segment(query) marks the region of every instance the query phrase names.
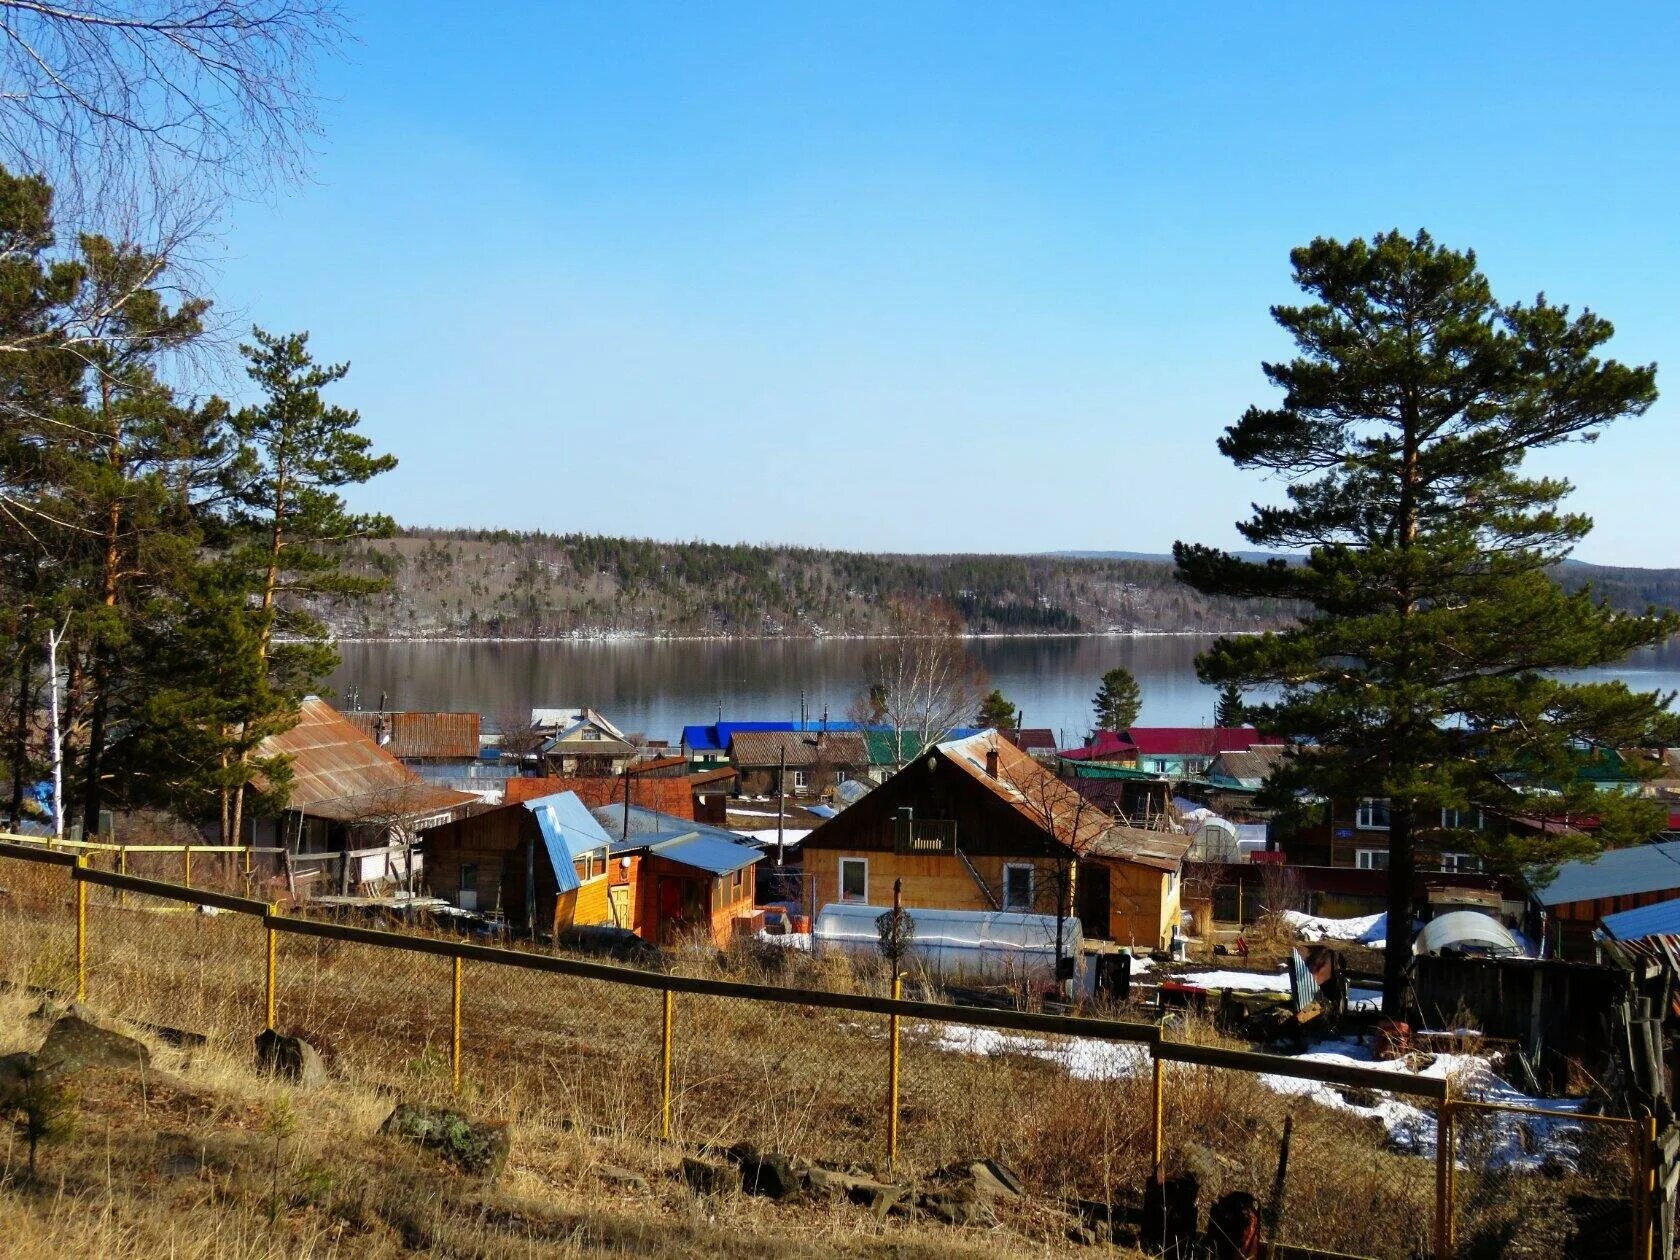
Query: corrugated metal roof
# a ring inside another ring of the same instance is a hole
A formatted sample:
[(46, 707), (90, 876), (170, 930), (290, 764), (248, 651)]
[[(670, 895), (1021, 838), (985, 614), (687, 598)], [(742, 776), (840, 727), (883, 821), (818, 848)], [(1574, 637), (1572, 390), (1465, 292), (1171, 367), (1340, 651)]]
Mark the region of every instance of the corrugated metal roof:
[(1086, 851), (1089, 856), (1124, 861), (1168, 872), (1178, 871), (1195, 841), (1191, 836), (1117, 824), (1111, 827), (1101, 836), (1091, 842)]
[(1536, 898), (1544, 907), (1669, 890), (1680, 896), (1680, 841), (1667, 841), (1602, 852), (1591, 859), (1576, 860), (1561, 864), (1553, 880), (1536, 893)]
[(1676, 898), (1633, 909), (1604, 916), (1601, 925), (1613, 939), (1625, 942), (1652, 936), (1680, 935), (1680, 895)]
[(580, 886), (574, 865), (575, 860), (592, 852), (604, 852), (610, 849), (611, 840), (575, 793), (564, 792), (521, 803), (537, 821), (560, 892), (574, 891)]
[[(1079, 852), (1107, 831), (1114, 821), (1100, 808), (1092, 805), (1030, 756), (990, 731), (937, 745), (937, 752), (959, 769), (1003, 799), (1053, 839)], [(996, 778), (987, 771), (988, 754), (996, 750), (999, 768)]]
[(1143, 755), (1212, 755), (1223, 752), (1245, 751), (1254, 746), (1283, 742), (1279, 737), (1263, 735), (1252, 726), (1236, 727), (1131, 727), (1125, 734), (1129, 742)]
[(760, 861), (764, 854), (743, 844), (733, 843), (694, 830), (670, 838), (650, 841), (649, 854), (717, 875), (729, 874)]
[(738, 766), (772, 767), (780, 765), (784, 755), (788, 767), (806, 767), (822, 764), (838, 767), (862, 767), (870, 762), (862, 736), (855, 732), (802, 732), (784, 731), (743, 731), (732, 734), (729, 749), (731, 758)]
[(301, 703), (299, 722), (287, 731), (266, 738), (258, 749), (259, 757), (288, 757), (293, 776), (287, 809), (343, 822), (389, 814), (408, 819), (449, 812), (478, 802), (478, 797), (427, 783), (332, 706), (313, 696)]
[[(741, 838), (733, 831), (693, 821), (691, 818), (638, 805), (631, 805), (628, 834), (631, 839), (641, 839), (658, 834), (685, 834), (696, 832), (730, 843), (738, 842)], [(590, 813), (616, 843), (625, 832), (624, 806), (619, 802), (591, 808)]]
[(480, 753), (481, 716), (476, 713), (399, 711), (395, 712), (356, 711), (343, 716), (395, 756), (404, 759), (476, 759)]
[(626, 734), (598, 711), (591, 708), (532, 708), (531, 713), (531, 727), (550, 733), (563, 732), (585, 724), (593, 724), (616, 740), (627, 740)]

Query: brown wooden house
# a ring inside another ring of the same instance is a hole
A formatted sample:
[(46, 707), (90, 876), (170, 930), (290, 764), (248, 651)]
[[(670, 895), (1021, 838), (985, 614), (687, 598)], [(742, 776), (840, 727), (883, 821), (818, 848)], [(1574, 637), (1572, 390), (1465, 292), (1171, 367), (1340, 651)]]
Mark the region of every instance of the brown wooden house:
[(869, 752), (863, 736), (856, 732), (774, 730), (770, 731), (737, 731), (732, 736), (729, 749), (730, 763), (739, 775), (740, 791), (749, 796), (773, 795), (783, 791), (792, 796), (820, 796), (831, 791), (839, 780), (865, 778), (870, 763)]
[[(1002, 909), (1044, 914), (1073, 913), (1076, 905), (1106, 900), (1108, 912), (1085, 928), (1088, 934), (1164, 943), (1177, 914), (1177, 861), (1152, 853), (1147, 863), (1134, 860), (1124, 839), (1102, 846), (1115, 821), (1025, 753), (991, 731), (935, 746), (811, 833), (803, 843), (804, 864), (818, 905), (848, 900), (889, 906), (895, 880), (901, 880), (905, 905), (970, 910)], [(1124, 884), (1117, 895), (1078, 891), (1082, 881), (1108, 888), (1116, 879)]]

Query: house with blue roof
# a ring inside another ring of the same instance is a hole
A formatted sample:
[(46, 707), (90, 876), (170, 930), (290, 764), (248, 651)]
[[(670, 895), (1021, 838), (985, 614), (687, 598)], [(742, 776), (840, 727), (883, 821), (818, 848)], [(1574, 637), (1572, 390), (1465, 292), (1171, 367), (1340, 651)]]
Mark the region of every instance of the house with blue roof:
[[(1537, 879), (1533, 899), (1548, 918), (1548, 935), (1559, 957), (1591, 959), (1594, 955), (1593, 933), (1602, 923), (1617, 940), (1650, 933), (1644, 924), (1660, 921), (1662, 905), (1671, 909), (1680, 897), (1680, 841), (1661, 841), (1605, 851), (1585, 858), (1560, 863), (1543, 881)], [(1630, 915), (1630, 911), (1648, 911), (1650, 915)]]
[(476, 813), (428, 831), (423, 842), (430, 891), (463, 909), (533, 934), (557, 934), (573, 926), (594, 926), (613, 923), (608, 874), (611, 861), (611, 838), (574, 792), (565, 791)]

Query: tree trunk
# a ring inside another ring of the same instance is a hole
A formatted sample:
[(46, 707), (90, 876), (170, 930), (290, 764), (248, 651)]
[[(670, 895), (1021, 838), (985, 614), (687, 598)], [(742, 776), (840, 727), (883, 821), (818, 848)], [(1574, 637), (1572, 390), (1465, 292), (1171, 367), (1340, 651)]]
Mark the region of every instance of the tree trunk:
[(1414, 864), (1412, 835), (1413, 821), (1410, 806), (1396, 806), (1391, 801), (1389, 817), (1387, 939), (1384, 954), (1384, 980), (1382, 1014), (1390, 1019), (1403, 1019), (1406, 1013), (1406, 993), (1412, 942), (1411, 932)]

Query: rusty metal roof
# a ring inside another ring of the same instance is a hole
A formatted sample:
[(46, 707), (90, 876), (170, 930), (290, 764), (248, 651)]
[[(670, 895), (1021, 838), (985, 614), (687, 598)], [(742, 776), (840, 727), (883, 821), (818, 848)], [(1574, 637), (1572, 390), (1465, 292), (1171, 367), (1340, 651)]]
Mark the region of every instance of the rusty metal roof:
[(1088, 846), (1087, 853), (1091, 857), (1119, 860), (1169, 872), (1178, 871), (1194, 842), (1193, 836), (1116, 824)]
[(399, 759), (432, 760), (453, 760), (476, 759), (480, 752), (481, 717), (478, 713), (401, 711), (395, 712), (358, 711), (342, 715)]
[(732, 735), (729, 749), (732, 760), (739, 766), (772, 767), (779, 765), (785, 752), (787, 766), (803, 768), (818, 765), (861, 767), (869, 764), (868, 750), (863, 737), (856, 732), (790, 731), (738, 731)]
[(291, 729), (265, 739), (259, 749), (260, 757), (285, 756), (290, 762), (293, 778), (287, 809), (342, 822), (377, 817), (419, 818), (428, 815), (454, 812), (479, 800), (474, 795), (426, 783), (352, 721), (318, 698), (308, 697), (301, 704), (299, 721)]
[[(1088, 802), (1037, 761), (991, 731), (937, 745), (937, 753), (1009, 803), (1047, 833), (1049, 837), (1080, 853), (1104, 834), (1113, 823), (1113, 819), (1099, 807)], [(988, 770), (988, 754), (996, 751), (998, 772), (995, 778)]]

